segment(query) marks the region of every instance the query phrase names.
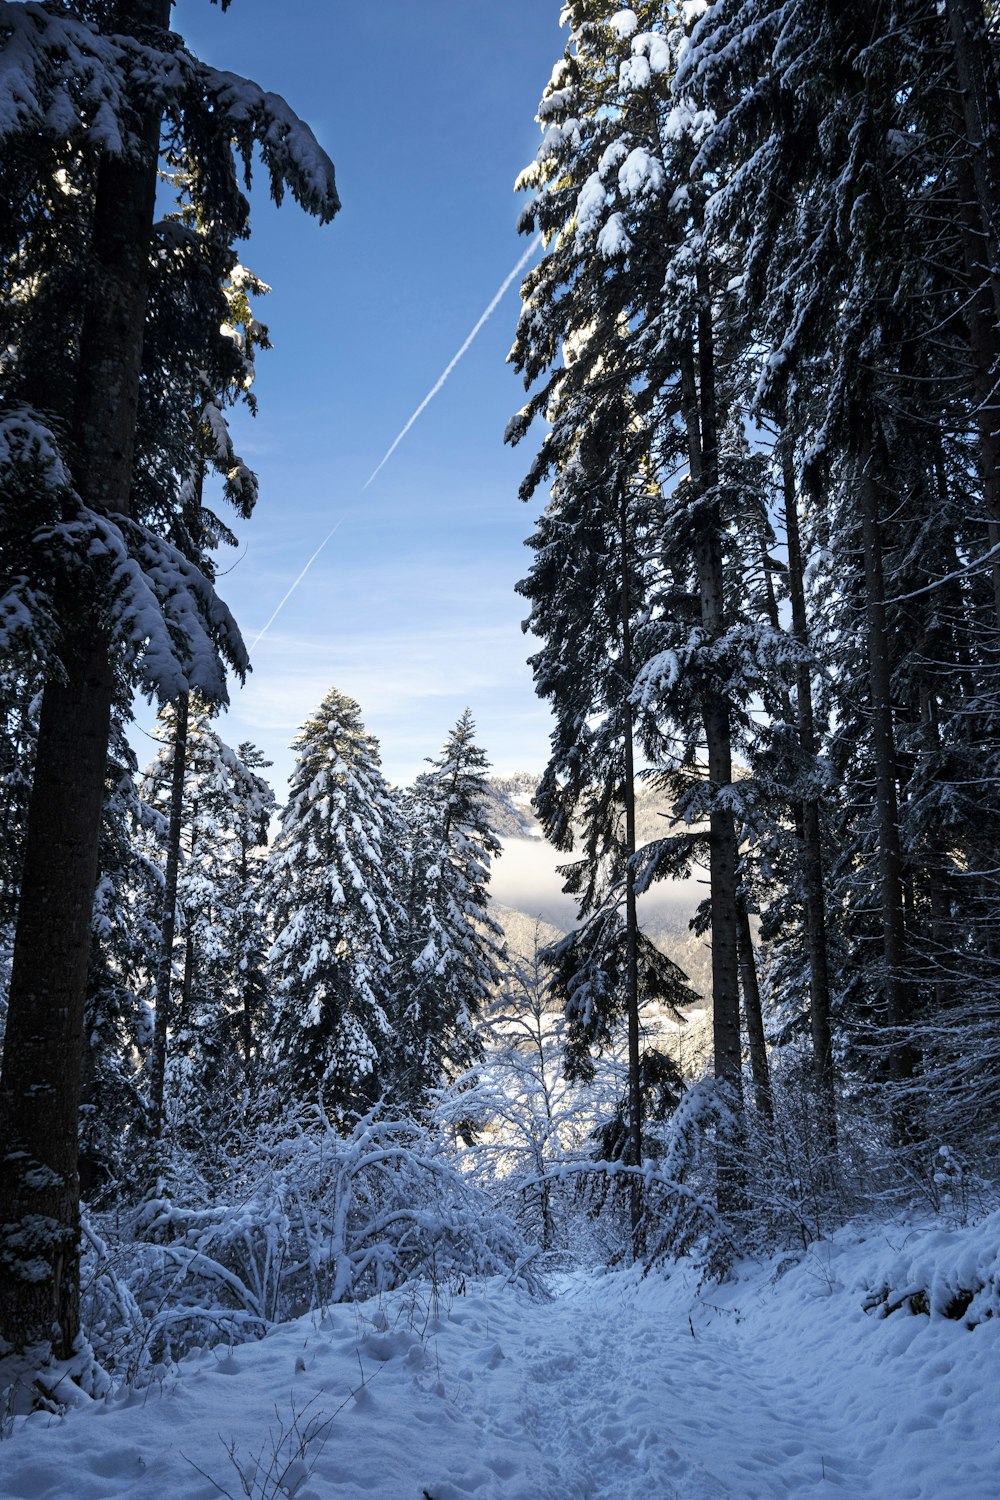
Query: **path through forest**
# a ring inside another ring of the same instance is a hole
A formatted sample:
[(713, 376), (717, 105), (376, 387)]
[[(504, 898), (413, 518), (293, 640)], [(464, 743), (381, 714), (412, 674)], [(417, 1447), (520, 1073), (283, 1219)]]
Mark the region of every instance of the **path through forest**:
[(468, 1288), (463, 1295), (423, 1287), (287, 1324), (256, 1344), (197, 1351), (151, 1388), (75, 1410), (63, 1420), (33, 1416), (0, 1445), (0, 1495), (15, 1500), (207, 1500), (221, 1494), (305, 1500), (750, 1500), (995, 1500), (1000, 1491), (1000, 1432), (995, 1419), (1000, 1357), (1000, 1319), (975, 1326), (900, 1311), (885, 1319), (865, 1310), (866, 1290), (906, 1248), (906, 1230), (818, 1245), (792, 1264), (746, 1265), (732, 1282), (698, 1289), (693, 1271), (642, 1280), (634, 1273), (557, 1275), (544, 1301), (498, 1283)]

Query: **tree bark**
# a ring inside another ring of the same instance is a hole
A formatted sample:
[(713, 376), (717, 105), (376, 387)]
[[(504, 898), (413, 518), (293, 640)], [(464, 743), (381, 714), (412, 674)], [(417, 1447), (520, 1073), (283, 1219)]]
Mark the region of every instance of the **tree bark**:
[[(32, 1359), (70, 1356), (79, 1334), (79, 1194), (77, 1144), (85, 993), (114, 677), (109, 642), (77, 590), (67, 588), (60, 656), (64, 674), (47, 681), (43, 695), (9, 998), (8, 1025), (0, 1087), (0, 1324), (5, 1348), (32, 1352)], [(159, 113), (151, 106), (140, 116), (140, 155), (102, 160), (98, 173), (70, 457), (74, 483), (85, 504), (100, 513), (128, 515), (158, 155)], [(170, 0), (122, 0), (114, 24), (125, 32), (169, 24)]]
[[(809, 965), (810, 1009), (814, 1078), (823, 1113), (827, 1147), (835, 1153), (837, 1146), (836, 1104), (824, 883), (819, 802), (807, 796), (801, 803), (801, 862)], [(782, 461), (789, 590), (793, 636), (803, 648), (809, 644), (804, 584), (804, 567), (792, 457), (786, 450)], [(796, 706), (799, 743), (804, 756), (814, 757), (817, 750), (810, 667), (807, 661), (796, 666)]]
[(37, 1350), (41, 1362), (50, 1344), (59, 1358), (69, 1358), (79, 1327), (78, 1236), (79, 1232), (78, 1132), (84, 1008), (110, 718), (112, 679), (107, 642), (96, 637), (88, 651), (81, 641), (66, 660), (67, 682), (49, 682), (43, 696), (12, 970), (0, 1102), (0, 1356), (6, 1344), (21, 1352)]
[(754, 1102), (759, 1115), (768, 1122), (773, 1121), (773, 1101), (760, 994), (750, 921), (744, 900), (740, 900), (738, 923), (738, 952), (744, 1015), (749, 1046), (751, 1073), (754, 1089)]
[(875, 771), (875, 812), (878, 831), (884, 961), (884, 1020), (889, 1033), (888, 1047), (889, 1077), (896, 1084), (912, 1075), (912, 1051), (903, 1031), (910, 1019), (905, 971), (906, 949), (903, 862), (899, 828), (896, 753), (891, 692), (890, 649), (885, 602), (881, 528), (872, 441), (865, 436), (858, 473), (861, 529), (865, 563), (865, 581), (870, 689), (872, 705), (872, 748)]
[(171, 787), (159, 953), (156, 976), (154, 1028), (150, 1073), (149, 1123), (152, 1136), (159, 1140), (163, 1128), (165, 1071), (170, 1014), (173, 950), (176, 932), (177, 895), (183, 815), (183, 799), (186, 768), (189, 695), (185, 693), (178, 699), (174, 730)]
[[(628, 1036), (629, 1162), (638, 1167), (642, 1161), (638, 955), (639, 934), (635, 886), (636, 820), (634, 744), (634, 716), (631, 699), (633, 667), (627, 484), (620, 477), (619, 508), (621, 586), (622, 709), (624, 747), (625, 875), (627, 953), (627, 986), (626, 1003)], [(630, 1185), (630, 1202), (633, 1254), (642, 1254), (641, 1235), (641, 1183), (634, 1177)]]

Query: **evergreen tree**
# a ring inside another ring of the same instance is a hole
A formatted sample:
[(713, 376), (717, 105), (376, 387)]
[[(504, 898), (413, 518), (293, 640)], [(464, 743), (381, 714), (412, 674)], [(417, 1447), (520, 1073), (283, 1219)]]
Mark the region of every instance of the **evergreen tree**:
[(270, 856), (266, 891), (275, 933), (268, 965), (275, 1004), (274, 1067), (298, 1097), (322, 1095), (325, 1106), (345, 1118), (378, 1098), (391, 1037), (392, 967), (402, 913), (389, 876), (388, 861), (403, 842), (399, 811), (382, 774), (377, 741), (364, 728), (357, 702), (331, 687), (314, 716), (305, 722), (294, 744), (297, 755), (281, 825)]
[[(896, 1112), (902, 1132), (913, 1134), (914, 1101), (928, 1093), (916, 1074), (964, 1034), (984, 1038), (979, 1022), (996, 984), (987, 911), (995, 911), (996, 811), (991, 767), (997, 738), (994, 633), (997, 615), (996, 378), (995, 316), (989, 270), (991, 146), (996, 66), (982, 7), (906, 1), (872, 16), (797, 0), (754, 4), (723, 0), (698, 25), (680, 80), (716, 118), (702, 155), (721, 183), (713, 204), (715, 231), (740, 247), (747, 347), (761, 350), (756, 406), (781, 422), (784, 456), (807, 507), (805, 523), (822, 548), (810, 584), (823, 665), (835, 678), (829, 751), (839, 858), (831, 864), (830, 892), (841, 931), (843, 1015), (861, 1048), (852, 1060), (870, 1072), (874, 1057), (909, 1101)], [(958, 974), (976, 998), (974, 1018), (947, 993)]]
[[(193, 696), (182, 716), (169, 707), (161, 711), (158, 731), (167, 744), (142, 781), (143, 796), (162, 816), (163, 837), (156, 848), (165, 866), (164, 886), (177, 911), (169, 923), (165, 987), (157, 981), (155, 1038), (163, 1056), (152, 1055), (152, 1081), (166, 1082), (166, 1112), (190, 1135), (199, 1139), (205, 1118), (215, 1116), (214, 1131), (238, 1110), (249, 1081), (257, 1081), (265, 1008), (263, 916), (260, 887), (274, 793), (257, 771), (268, 764), (250, 743), (234, 752), (215, 731), (211, 708)], [(165, 1107), (161, 1096), (159, 1111), (152, 1100), (154, 1135)], [(176, 768), (180, 792), (174, 819)], [(183, 721), (183, 742), (177, 734)]]
[[(536, 190), (521, 227), (543, 229), (549, 253), (523, 285), (525, 303), (513, 356), (528, 384), (549, 375), (508, 431), (518, 441), (541, 411), (552, 423), (521, 492), (524, 499), (551, 473), (552, 499), (531, 543), (538, 557), (531, 577), (519, 587), (534, 603), (530, 627), (546, 643), (534, 660), (539, 693), (552, 698), (558, 716), (552, 758), (538, 797), (544, 826), (557, 846), (569, 850), (581, 835), (585, 857), (566, 871), (592, 929), (567, 942), (559, 963), (581, 960), (578, 1015), (596, 1039), (611, 995), (606, 976), (618, 971), (626, 989), (619, 1003), (629, 1016), (632, 1155), (640, 1153), (638, 971), (669, 981), (649, 954), (643, 962), (634, 902), (640, 888), (685, 868), (702, 837), (688, 833), (641, 852), (635, 845), (635, 765), (638, 748), (667, 772), (679, 820), (710, 823), (711, 910), (716, 1072), (738, 1097), (741, 1085), (738, 965), (739, 914), (732, 745), (772, 649), (767, 630), (749, 630), (739, 601), (746, 570), (742, 529), (755, 544), (763, 528), (763, 505), (747, 481), (739, 382), (742, 368), (723, 339), (726, 379), (719, 374), (717, 321), (730, 296), (728, 258), (704, 233), (709, 182), (691, 167), (710, 121), (672, 93), (672, 79), (687, 40), (682, 16), (653, 3), (628, 10), (584, 0), (567, 8), (571, 42), (540, 107), (544, 144), (521, 184)], [(680, 998), (681, 978), (667, 985)]]
[(505, 948), (502, 930), (488, 913), (490, 862), (502, 852), (489, 821), (486, 754), (475, 742), (475, 725), (469, 710), (464, 711), (430, 770), (418, 778), (404, 806), (410, 831), (408, 871), (405, 876), (406, 915), (405, 934), (396, 980), (398, 1027), (400, 1101), (420, 1108), (431, 1089), (438, 1088), (466, 1070), (481, 1053), (476, 1024), (500, 980)]
[[(62, 235), (77, 254), (77, 296), (64, 299), (48, 338), (20, 340), (23, 360), (5, 360), (0, 389), (0, 498), (4, 506), (4, 637), (47, 649), (11, 977), (0, 1098), (0, 1135), (11, 1147), (0, 1162), (0, 1321), (12, 1346), (71, 1354), (79, 1329), (77, 1132), (84, 1005), (111, 711), (119, 668), (169, 698), (192, 685), (217, 698), (225, 698), (224, 659), (241, 672), (246, 657), (233, 623), (202, 572), (164, 539), (160, 517), (137, 504), (133, 490), (139, 398), (151, 280), (156, 272), (183, 262), (204, 287), (203, 267), (213, 264), (216, 301), (195, 351), (178, 341), (179, 360), (232, 357), (220, 330), (221, 270), (232, 264), (231, 241), (246, 231), (248, 206), (238, 186), (233, 151), (248, 165), (255, 141), (260, 145), (276, 197), (287, 184), (305, 206), (327, 220), (339, 207), (329, 162), (282, 101), (233, 76), (201, 65), (169, 32), (171, 0), (124, 0), (114, 8), (81, 0), (61, 10), (3, 4), (0, 31), (3, 154), (18, 211), (0, 228), (0, 265), (19, 282), (19, 306), (36, 329), (43, 318), (42, 300), (32, 299), (33, 277)], [(202, 233), (167, 232), (178, 256), (160, 255), (152, 233), (163, 120), (195, 169)], [(54, 347), (63, 350), (70, 377), (54, 386), (58, 410), (47, 407), (46, 380)], [(76, 154), (84, 162), (64, 193), (66, 161)]]
[(108, 1201), (139, 1161), (146, 1136), (145, 1065), (150, 1043), (151, 1021), (147, 981), (150, 954), (156, 951), (158, 928), (155, 912), (161, 885), (160, 872), (146, 850), (162, 822), (155, 809), (145, 801), (135, 781), (136, 758), (125, 736), (122, 710), (114, 718), (102, 824), (99, 879), (94, 904), (86, 1003), (80, 1129), (80, 1179), (82, 1195), (90, 1201)]

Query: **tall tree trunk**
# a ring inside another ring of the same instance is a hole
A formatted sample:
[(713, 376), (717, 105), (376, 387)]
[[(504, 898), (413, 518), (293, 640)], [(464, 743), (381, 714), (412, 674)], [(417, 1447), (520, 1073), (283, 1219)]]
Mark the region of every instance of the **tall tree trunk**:
[[(39, 1359), (70, 1356), (79, 1335), (79, 1193), (77, 1151), (84, 1004), (114, 677), (109, 642), (76, 597), (66, 602), (60, 655), (65, 676), (48, 680), (43, 695), (9, 998), (8, 1023), (0, 1088), (0, 1328), (6, 1343)], [(150, 234), (154, 209), (160, 116), (154, 105), (140, 114), (141, 155), (103, 159), (98, 173), (74, 412), (71, 471), (82, 500), (99, 513), (128, 514), (147, 290)], [(113, 25), (126, 32), (169, 24), (170, 0), (121, 0)]]
[(738, 951), (744, 1014), (746, 1025), (756, 1108), (761, 1117), (769, 1122), (773, 1120), (773, 1100), (760, 993), (750, 921), (745, 902), (741, 899), (739, 903), (738, 928)]
[[(990, 549), (1000, 549), (1000, 322), (994, 309), (994, 299), (981, 262), (982, 240), (976, 220), (972, 168), (967, 158), (960, 155), (957, 166), (963, 253), (970, 289), (967, 316), (980, 467)], [(1000, 630), (1000, 555), (999, 551), (991, 560), (995, 628)]]
[(157, 1139), (161, 1136), (164, 1122), (164, 1085), (168, 1034), (171, 1016), (171, 985), (176, 927), (177, 897), (186, 766), (189, 695), (185, 693), (179, 697), (175, 712), (171, 785), (159, 951), (156, 975), (154, 1026), (150, 1073), (149, 1121), (151, 1134)]
[[(685, 360), (682, 372), (692, 485), (699, 500), (699, 520), (694, 552), (703, 627), (710, 641), (720, 639), (726, 627), (723, 573), (721, 512), (717, 492), (719, 474), (713, 324), (707, 272), (700, 267), (697, 372), (691, 355)], [(742, 1059), (739, 992), (737, 844), (732, 810), (715, 805), (710, 813), (709, 844), (711, 910), (714, 1073), (717, 1080), (729, 1086), (730, 1102), (738, 1111), (742, 1104)], [(702, 711), (710, 785), (717, 792), (732, 785), (730, 704), (718, 686), (710, 683), (703, 694)], [(718, 1198), (721, 1212), (740, 1208), (743, 1195), (741, 1173), (723, 1151), (719, 1161)]]
[[(621, 588), (622, 710), (624, 746), (625, 857), (626, 930), (627, 934), (627, 991), (626, 1000), (628, 1039), (629, 1161), (638, 1167), (642, 1161), (642, 1126), (641, 1115), (638, 950), (639, 935), (635, 886), (636, 820), (634, 744), (634, 716), (631, 699), (633, 673), (628, 496), (626, 482), (619, 478), (619, 513)], [(631, 1223), (634, 1255), (641, 1255), (641, 1183), (633, 1177), (630, 1192)]]
[(884, 1019), (889, 1032), (888, 1054), (890, 1079), (897, 1084), (912, 1075), (912, 1051), (903, 1031), (910, 1018), (905, 974), (906, 950), (903, 862), (899, 828), (896, 753), (891, 693), (890, 647), (886, 614), (881, 527), (873, 445), (868, 434), (863, 443), (858, 475), (861, 526), (864, 557), (870, 688), (872, 707), (872, 748), (875, 771), (875, 812), (878, 831), (884, 961)]
[(965, 134), (982, 239), (980, 262), (981, 273), (987, 278), (992, 297), (994, 321), (1000, 321), (1000, 89), (982, 0), (946, 0), (946, 13), (960, 95)]
[[(801, 858), (809, 967), (810, 1009), (814, 1078), (821, 1105), (827, 1148), (832, 1152), (837, 1148), (836, 1105), (823, 866), (819, 802), (807, 796), (801, 803)], [(809, 641), (804, 584), (804, 567), (792, 455), (786, 448), (782, 461), (789, 590), (793, 636), (804, 649)], [(796, 706), (799, 743), (804, 756), (815, 757), (817, 747), (810, 667), (804, 660), (796, 666)]]
[(48, 683), (43, 696), (10, 989), (0, 1101), (0, 1336), (21, 1352), (36, 1348), (41, 1363), (50, 1344), (58, 1358), (70, 1357), (79, 1327), (78, 1239), (79, 1229), (78, 1127), (82, 1066), (83, 1018), (110, 718), (112, 677), (106, 640), (95, 638), (89, 651), (81, 640), (66, 657), (67, 681)]
[[(713, 991), (715, 1075), (729, 1083), (741, 1097), (741, 1058), (738, 965), (737, 849), (734, 818), (730, 809), (718, 808), (710, 814), (710, 877), (712, 909)], [(723, 570), (721, 509), (717, 496), (719, 477), (718, 422), (711, 290), (705, 266), (698, 269), (698, 411), (700, 430), (700, 481), (706, 496), (696, 549), (702, 623), (711, 641), (720, 639), (726, 628)], [(712, 684), (706, 692), (703, 713), (710, 782), (717, 791), (732, 785), (730, 705), (720, 689)]]

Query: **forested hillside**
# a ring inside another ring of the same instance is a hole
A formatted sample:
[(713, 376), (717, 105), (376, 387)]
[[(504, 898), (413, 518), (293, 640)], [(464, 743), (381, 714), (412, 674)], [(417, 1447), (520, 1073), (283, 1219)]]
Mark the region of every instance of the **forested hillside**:
[[(325, 678), (293, 723), (279, 684), (259, 721), (284, 741), (228, 743), (226, 712), (255, 665), (222, 592), (260, 497), (250, 430), (268, 284), (243, 263), (256, 178), (322, 226), (342, 207), (326, 148), (279, 94), (201, 60), (176, 30), (173, 0), (0, 0), (0, 1440), (0, 1493), (68, 1497), (71, 1482), (30, 1450), (44, 1438), (88, 1475), (80, 1494), (386, 1497), (844, 1495), (860, 1500), (993, 1500), (1000, 1468), (975, 1397), (997, 1379), (1000, 1106), (1000, 9), (991, 1), (567, 0), (563, 44), (538, 107), (538, 149), (517, 180), (525, 253), (364, 486), (379, 474), (517, 281), (508, 444), (521, 464), (522, 575), (495, 579), (524, 615), (519, 647), (547, 716), (548, 762), (537, 772), (494, 770), (477, 726), (504, 684), (492, 635), (451, 713), (487, 591), (434, 559), (433, 504), (423, 566), (466, 612), (420, 691), (436, 716), (417, 772), (396, 783), (361, 690)], [(309, 1389), (251, 1464), (233, 1437), (225, 1482), (208, 1445), (230, 1398), (197, 1398), (200, 1378), (254, 1370), (252, 1400)], [(158, 1391), (190, 1400), (200, 1445), (182, 1472), (156, 1422), (156, 1463), (82, 1424)], [(433, 5), (419, 21), (443, 55), (419, 96), (438, 126), (504, 91), (444, 48), (446, 22)], [(395, 527), (338, 494), (311, 555), (290, 521), (286, 588), (255, 649), (347, 519), (389, 568)], [(335, 447), (321, 381), (286, 426), (289, 447)], [(413, 683), (359, 666), (377, 716)], [(469, 549), (487, 550), (488, 491), (469, 483)], [(405, 306), (371, 300), (371, 339), (387, 321), (412, 355)], [(661, 1428), (684, 1391), (699, 1394), (687, 1446)], [(309, 295), (325, 306), (355, 295), (340, 263)], [(278, 25), (292, 58), (333, 43), (328, 16), (311, 39)], [(394, 603), (380, 583), (356, 610), (358, 636)], [(363, 1414), (365, 1462), (353, 1469), (348, 1403)], [(411, 230), (400, 210), (398, 243), (371, 247), (404, 266)], [(886, 1452), (871, 1417), (882, 1386), (910, 1394), (884, 1405)], [(367, 1418), (385, 1389), (392, 1437)], [(415, 16), (391, 0), (385, 36)], [(374, 98), (357, 149), (382, 128)], [(288, 787), (268, 776), (290, 743)], [(417, 465), (448, 467), (431, 442)]]

